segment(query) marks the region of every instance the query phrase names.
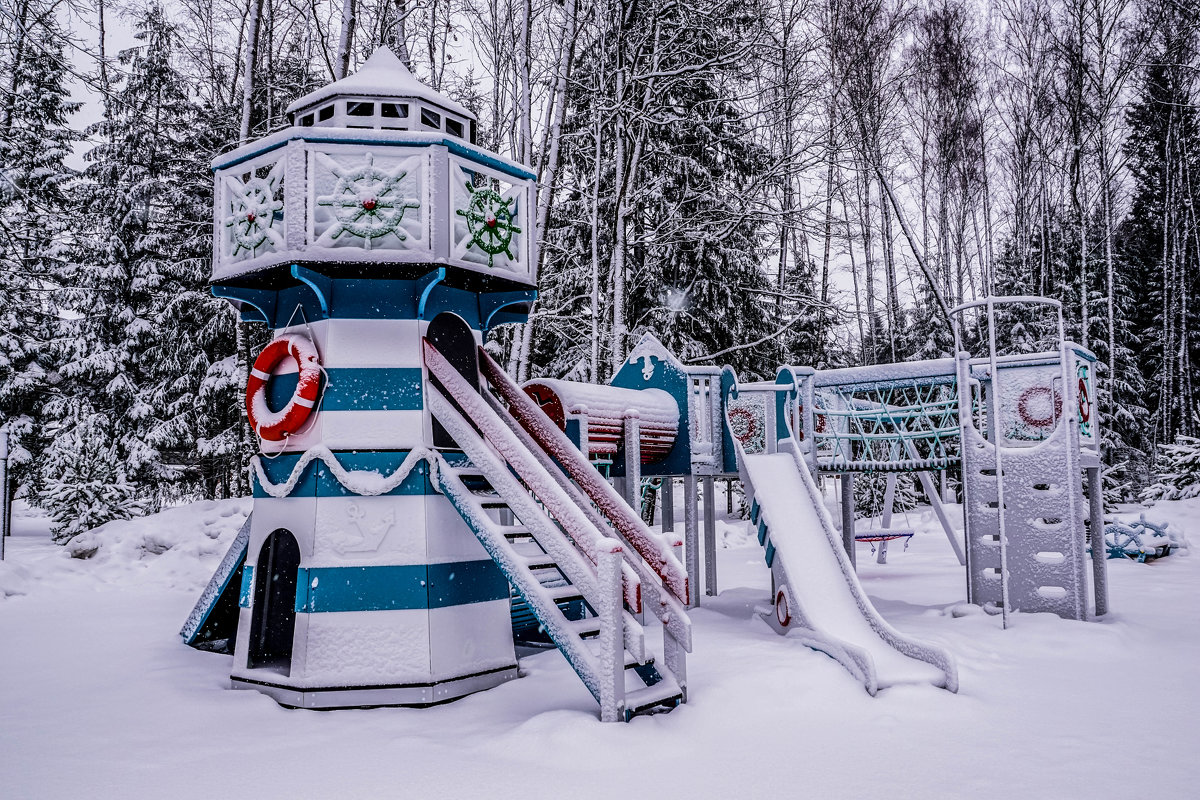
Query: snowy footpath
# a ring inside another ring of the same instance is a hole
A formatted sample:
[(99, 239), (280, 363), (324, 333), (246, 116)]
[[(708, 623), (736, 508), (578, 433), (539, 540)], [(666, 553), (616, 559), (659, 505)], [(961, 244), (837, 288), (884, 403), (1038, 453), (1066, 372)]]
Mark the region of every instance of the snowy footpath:
[(1174, 555), (1152, 563), (1109, 561), (1113, 613), (1100, 624), (1064, 621), (1049, 615), (1017, 615), (1006, 632), (997, 619), (962, 606), (966, 580), (928, 508), (909, 513), (907, 524), (919, 530), (907, 552), (895, 546), (883, 566), (860, 544), (859, 571), (866, 590), (883, 616), (903, 632), (942, 645), (958, 658), (960, 693), (920, 686), (886, 688), (874, 699), (834, 660), (772, 633), (753, 611), (768, 600), (769, 573), (746, 523), (720, 521), (719, 594), (695, 613), (695, 653), (689, 660), (690, 703), (671, 713), (605, 726), (589, 693), (555, 650), (522, 660), (525, 678), (439, 708), (316, 712), (285, 710), (257, 692), (229, 690), (231, 658), (182, 646), (176, 633), (246, 514), (250, 501), (199, 503), (87, 533), (67, 549), (49, 543), (45, 520), (18, 505), (6, 561), (0, 564), (0, 798), (391, 798), (610, 798), (634, 795), (674, 798), (1195, 798), (1200, 793), (1200, 499), (1156, 505), (1146, 515), (1192, 534), (1194, 556)]

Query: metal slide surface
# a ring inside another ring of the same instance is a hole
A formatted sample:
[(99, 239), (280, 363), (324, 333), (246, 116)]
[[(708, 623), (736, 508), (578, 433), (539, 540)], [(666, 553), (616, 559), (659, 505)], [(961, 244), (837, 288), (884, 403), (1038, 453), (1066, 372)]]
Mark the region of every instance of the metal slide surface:
[(749, 455), (739, 452), (744, 481), (751, 490), (760, 534), (781, 591), (786, 587), (785, 619), (776, 620), (785, 631), (795, 630), (807, 645), (831, 655), (862, 681), (869, 692), (899, 684), (928, 684), (957, 691), (957, 672), (952, 657), (940, 648), (905, 637), (883, 620), (864, 593), (812, 476), (789, 447), (779, 453)]

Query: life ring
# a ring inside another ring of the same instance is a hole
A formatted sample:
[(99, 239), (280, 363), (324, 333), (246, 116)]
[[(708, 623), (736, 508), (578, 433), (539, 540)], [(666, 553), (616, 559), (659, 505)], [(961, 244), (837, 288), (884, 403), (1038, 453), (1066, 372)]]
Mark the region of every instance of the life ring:
[(1084, 377), (1078, 378), (1078, 405), (1079, 421), (1085, 424), (1089, 422), (1091, 406), (1090, 397), (1087, 383)]
[[(269, 343), (256, 358), (247, 383), (246, 407), (251, 427), (264, 440), (281, 441), (299, 431), (312, 412), (318, 400), (322, 370), (317, 351), (312, 342), (302, 336), (283, 336)], [(276, 413), (267, 406), (265, 388), (273, 370), (289, 356), (295, 361), (300, 371), (295, 392), (285, 407)]]
[(776, 619), (780, 626), (784, 628), (788, 627), (792, 621), (790, 613), (788, 594), (786, 587), (781, 587), (778, 591), (775, 600), (775, 611)]
[(755, 441), (760, 434), (758, 417), (749, 409), (743, 406), (736, 406), (729, 409), (727, 413), (731, 433), (736, 440), (744, 447), (750, 446), (751, 442)]
[[(1046, 386), (1033, 386), (1024, 390), (1018, 401), (1018, 413), (1022, 422), (1030, 427), (1041, 428), (1051, 427), (1061, 415), (1062, 409), (1062, 399), (1060, 393)], [(1049, 413), (1044, 416), (1034, 416), (1034, 412), (1030, 407), (1031, 403), (1044, 397), (1050, 401)]]

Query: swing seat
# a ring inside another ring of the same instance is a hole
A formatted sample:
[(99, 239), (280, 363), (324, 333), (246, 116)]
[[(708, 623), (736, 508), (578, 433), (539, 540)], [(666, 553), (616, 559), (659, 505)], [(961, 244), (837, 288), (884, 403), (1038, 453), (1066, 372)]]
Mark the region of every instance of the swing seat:
[(914, 534), (914, 530), (896, 529), (868, 529), (855, 534), (855, 542), (861, 542), (872, 543), (887, 542), (899, 539), (905, 539), (905, 546)]

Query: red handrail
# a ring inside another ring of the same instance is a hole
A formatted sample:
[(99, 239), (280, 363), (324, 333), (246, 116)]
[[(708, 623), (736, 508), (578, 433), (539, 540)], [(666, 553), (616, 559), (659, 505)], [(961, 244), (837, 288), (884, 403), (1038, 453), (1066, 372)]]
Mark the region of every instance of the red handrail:
[(643, 522), (589, 462), (567, 437), (483, 349), (478, 347), (481, 373), (508, 405), (513, 416), (545, 451), (557, 460), (569, 476), (589, 498), (614, 528), (662, 580), (664, 587), (683, 603), (688, 603), (689, 584), (686, 572), (672, 552), (655, 539)]

